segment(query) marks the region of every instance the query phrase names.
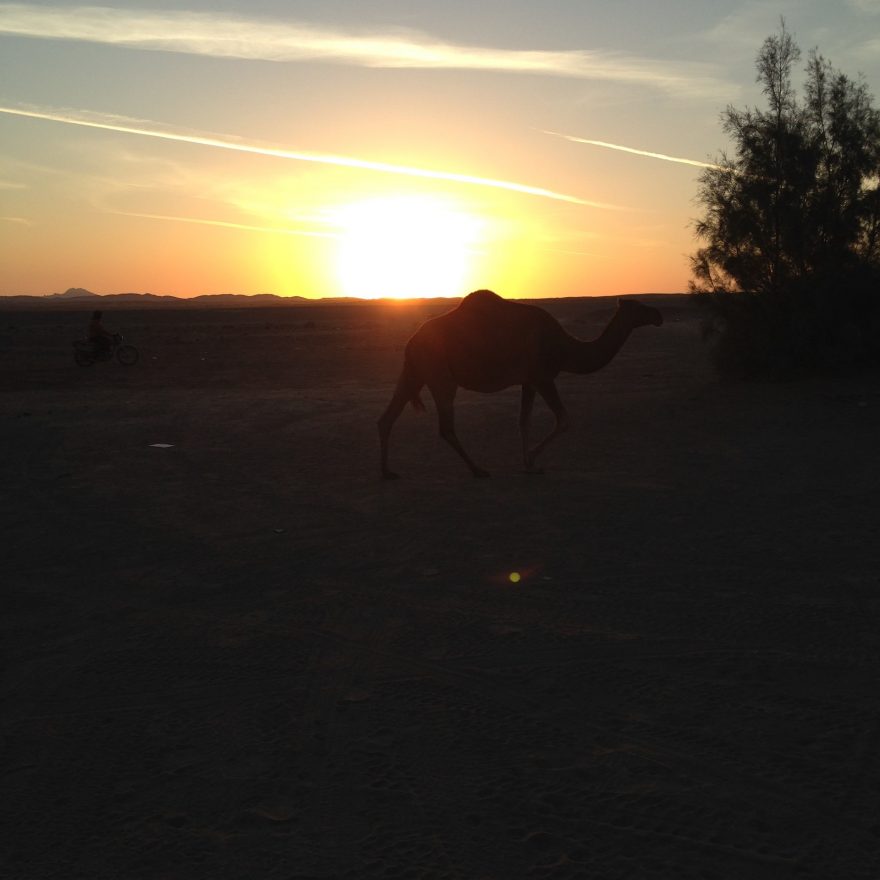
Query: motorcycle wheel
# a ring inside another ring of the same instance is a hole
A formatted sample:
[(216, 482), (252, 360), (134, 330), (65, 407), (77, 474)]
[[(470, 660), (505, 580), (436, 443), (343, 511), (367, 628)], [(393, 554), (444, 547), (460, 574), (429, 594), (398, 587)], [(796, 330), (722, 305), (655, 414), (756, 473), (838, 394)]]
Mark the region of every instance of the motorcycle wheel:
[(136, 364), (139, 359), (139, 351), (132, 345), (128, 344), (124, 344), (117, 349), (116, 353), (116, 357), (119, 363), (128, 366)]

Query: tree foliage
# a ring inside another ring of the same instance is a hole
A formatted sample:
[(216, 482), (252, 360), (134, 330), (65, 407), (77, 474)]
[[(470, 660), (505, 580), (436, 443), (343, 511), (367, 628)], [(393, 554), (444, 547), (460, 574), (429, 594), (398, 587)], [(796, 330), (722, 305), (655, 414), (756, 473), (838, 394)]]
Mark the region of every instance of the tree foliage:
[(779, 33), (766, 39), (756, 58), (757, 77), (767, 101), (767, 109), (727, 107), (721, 122), (734, 147), (734, 157), (723, 155), (701, 175), (697, 200), (705, 210), (695, 229), (703, 244), (692, 258), (693, 292), (703, 295), (713, 308), (720, 366), (755, 372), (800, 368), (839, 362), (863, 362), (880, 354), (880, 131), (880, 116), (865, 82), (839, 72), (815, 50), (809, 53), (802, 99), (797, 96), (792, 77), (801, 52), (783, 24)]

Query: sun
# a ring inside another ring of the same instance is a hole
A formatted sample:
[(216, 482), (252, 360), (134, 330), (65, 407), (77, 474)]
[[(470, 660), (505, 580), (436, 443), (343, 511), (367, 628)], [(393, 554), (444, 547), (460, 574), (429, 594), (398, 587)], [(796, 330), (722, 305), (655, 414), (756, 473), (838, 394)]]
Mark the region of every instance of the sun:
[(476, 216), (439, 197), (419, 196), (376, 197), (347, 205), (335, 212), (334, 221), (340, 230), (336, 268), (343, 295), (364, 298), (448, 297), (461, 295), (473, 260), (475, 246), (479, 240), (483, 222)]

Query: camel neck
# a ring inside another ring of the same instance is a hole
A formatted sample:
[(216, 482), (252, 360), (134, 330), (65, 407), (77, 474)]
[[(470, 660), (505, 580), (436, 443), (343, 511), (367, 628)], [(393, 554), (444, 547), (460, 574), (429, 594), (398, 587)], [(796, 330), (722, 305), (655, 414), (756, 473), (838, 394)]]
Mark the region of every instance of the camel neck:
[(562, 370), (578, 374), (591, 373), (604, 367), (612, 360), (626, 341), (632, 330), (632, 325), (623, 319), (619, 309), (600, 336), (590, 342), (570, 337)]

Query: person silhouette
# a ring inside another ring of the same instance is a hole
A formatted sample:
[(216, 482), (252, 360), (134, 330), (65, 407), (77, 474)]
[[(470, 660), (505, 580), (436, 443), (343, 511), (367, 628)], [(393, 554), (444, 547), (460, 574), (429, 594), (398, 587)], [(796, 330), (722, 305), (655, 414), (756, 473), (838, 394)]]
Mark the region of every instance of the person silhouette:
[(113, 341), (113, 334), (105, 328), (101, 321), (103, 314), (98, 308), (92, 314), (92, 318), (89, 322), (89, 341), (94, 346), (96, 354), (104, 354), (109, 351)]
[(103, 327), (102, 320), (102, 311), (95, 310), (90, 321), (88, 331), (88, 339), (93, 345), (96, 353), (104, 353), (110, 349), (114, 335)]

